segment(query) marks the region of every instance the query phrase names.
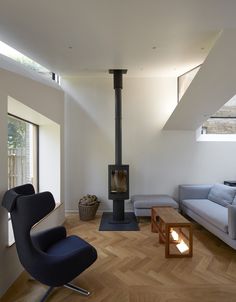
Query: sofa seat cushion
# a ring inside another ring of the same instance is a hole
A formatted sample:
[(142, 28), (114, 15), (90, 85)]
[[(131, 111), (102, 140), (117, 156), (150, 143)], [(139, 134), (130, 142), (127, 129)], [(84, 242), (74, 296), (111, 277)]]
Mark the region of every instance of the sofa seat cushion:
[(196, 214), (200, 216), (208, 222), (210, 223), (222, 231), (226, 233), (228, 233), (228, 208), (222, 206), (218, 204), (207, 199), (187, 199), (182, 201), (182, 204), (187, 208), (191, 210)]
[(236, 187), (232, 187), (221, 184), (216, 184), (214, 185), (213, 185), (209, 192), (208, 197), (209, 200), (226, 207), (230, 204), (232, 204), (233, 201), (236, 194)]
[(154, 206), (168, 206), (172, 207), (176, 209), (178, 208), (178, 204), (174, 199), (167, 195), (133, 195), (131, 198), (132, 203), (133, 201), (134, 207), (134, 208), (149, 209)]

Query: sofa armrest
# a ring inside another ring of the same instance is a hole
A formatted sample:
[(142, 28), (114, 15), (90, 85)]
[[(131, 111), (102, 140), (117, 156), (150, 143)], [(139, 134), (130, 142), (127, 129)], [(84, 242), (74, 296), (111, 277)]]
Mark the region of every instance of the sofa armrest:
[(207, 199), (208, 197), (209, 192), (212, 186), (213, 185), (208, 185), (202, 184), (204, 185), (179, 185), (179, 198), (180, 204), (182, 200), (189, 199)]
[(230, 238), (235, 239), (236, 239), (236, 205), (229, 205), (228, 208), (228, 230)]

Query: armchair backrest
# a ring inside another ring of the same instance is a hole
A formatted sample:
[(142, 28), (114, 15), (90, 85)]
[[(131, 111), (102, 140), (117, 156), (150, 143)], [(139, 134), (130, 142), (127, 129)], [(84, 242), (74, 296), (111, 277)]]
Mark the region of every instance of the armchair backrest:
[(40, 193), (35, 194), (34, 188), (31, 184), (27, 184), (10, 189), (5, 194), (3, 198), (2, 205), (10, 212), (12, 223), (16, 246), (19, 258), (21, 263), (25, 269), (30, 273), (35, 265), (36, 260), (42, 256), (42, 252), (40, 251), (33, 245), (30, 234), (30, 231), (33, 225), (34, 225), (53, 210), (55, 206), (55, 202), (53, 196), (50, 192), (46, 192)]

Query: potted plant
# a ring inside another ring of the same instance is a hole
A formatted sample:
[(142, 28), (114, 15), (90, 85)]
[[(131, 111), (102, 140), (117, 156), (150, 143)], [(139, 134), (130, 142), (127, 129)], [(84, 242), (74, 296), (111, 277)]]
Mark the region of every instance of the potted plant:
[(80, 199), (78, 203), (79, 212), (80, 220), (81, 220), (85, 221), (94, 219), (100, 202), (97, 197), (96, 195), (91, 195), (87, 194)]

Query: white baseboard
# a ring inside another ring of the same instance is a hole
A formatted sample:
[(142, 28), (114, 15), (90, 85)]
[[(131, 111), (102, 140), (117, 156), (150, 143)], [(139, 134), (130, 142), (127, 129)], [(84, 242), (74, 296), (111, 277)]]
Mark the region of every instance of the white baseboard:
[[(112, 212), (112, 207), (107, 208), (103, 208), (103, 206), (106, 206), (106, 203), (102, 203), (102, 206), (100, 206), (97, 212), (97, 214), (102, 215), (103, 212)], [(125, 205), (125, 212), (133, 212), (134, 210), (133, 211), (133, 206), (131, 202), (126, 202)], [(78, 213), (78, 208), (74, 209), (65, 209), (65, 213), (69, 214), (73, 214)]]
[[(77, 210), (65, 210), (65, 213), (68, 214), (79, 214), (79, 211)], [(110, 210), (99, 210), (98, 209), (97, 214), (101, 214), (101, 216), (103, 212), (113, 212)]]
[[(98, 215), (102, 215), (104, 211), (105, 212), (112, 212), (112, 209), (104, 209), (102, 210), (98, 210), (97, 213)], [(68, 214), (77, 214), (79, 213), (78, 210), (65, 210), (65, 213)], [(133, 212), (133, 210), (131, 209), (126, 209), (125, 212)]]

